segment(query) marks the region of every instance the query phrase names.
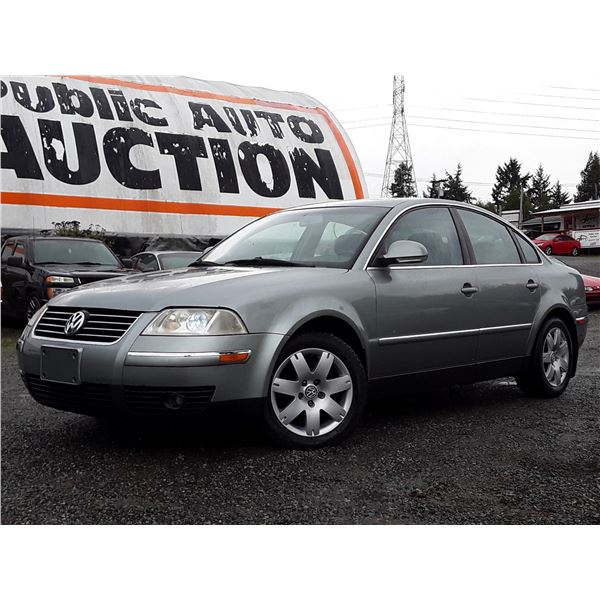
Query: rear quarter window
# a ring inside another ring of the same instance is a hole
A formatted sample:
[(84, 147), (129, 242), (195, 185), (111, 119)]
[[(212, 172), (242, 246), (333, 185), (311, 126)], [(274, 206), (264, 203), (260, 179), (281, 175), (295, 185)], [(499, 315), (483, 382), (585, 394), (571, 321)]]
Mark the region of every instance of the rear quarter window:
[(530, 243), (520, 236), (517, 235), (515, 236), (523, 254), (526, 263), (533, 264), (541, 262), (539, 256), (537, 252)]

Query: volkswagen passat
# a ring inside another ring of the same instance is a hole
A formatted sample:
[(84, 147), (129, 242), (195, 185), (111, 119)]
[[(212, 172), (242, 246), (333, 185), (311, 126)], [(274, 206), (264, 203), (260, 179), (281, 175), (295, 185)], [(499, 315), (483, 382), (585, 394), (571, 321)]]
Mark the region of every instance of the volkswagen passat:
[(544, 397), (560, 396), (575, 373), (578, 351), (586, 335), (587, 317), (584, 287), (579, 273), (540, 252), (523, 234), (489, 212), (469, 205), (424, 199), (390, 199), (323, 204), (282, 211), (253, 222), (217, 245), (189, 268), (129, 276), (85, 286), (55, 298), (33, 316), (18, 342), (21, 373), (32, 396), (43, 405), (86, 414), (113, 413), (128, 415), (194, 415), (210, 404), (232, 400), (262, 399), (266, 424), (277, 442), (296, 448), (312, 448), (340, 442), (355, 428), (365, 408), (369, 388), (377, 383), (401, 393), (409, 383), (447, 385), (513, 375), (524, 393)]

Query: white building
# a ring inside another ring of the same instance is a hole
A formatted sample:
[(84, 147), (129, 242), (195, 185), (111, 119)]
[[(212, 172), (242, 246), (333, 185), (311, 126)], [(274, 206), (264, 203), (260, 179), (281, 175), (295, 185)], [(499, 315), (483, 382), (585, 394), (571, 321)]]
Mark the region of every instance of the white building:
[(600, 200), (591, 200), (584, 202), (566, 204), (557, 209), (537, 212), (533, 215), (541, 218), (541, 231), (545, 231), (544, 222), (547, 218), (560, 219), (560, 230), (564, 231), (580, 241), (582, 248), (600, 248)]

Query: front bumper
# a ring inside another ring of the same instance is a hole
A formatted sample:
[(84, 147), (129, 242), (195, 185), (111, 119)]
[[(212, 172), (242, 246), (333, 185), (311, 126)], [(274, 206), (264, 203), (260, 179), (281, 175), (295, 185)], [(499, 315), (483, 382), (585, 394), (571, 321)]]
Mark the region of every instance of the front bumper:
[[(19, 365), (23, 379), (33, 397), (42, 404), (85, 414), (116, 412), (135, 414), (190, 414), (211, 403), (266, 397), (269, 377), (278, 353), (286, 340), (286, 336), (268, 333), (222, 336), (175, 337), (167, 336), (139, 336), (156, 313), (144, 313), (131, 327), (120, 340), (111, 344), (100, 344), (36, 337), (27, 326), (17, 344)], [(56, 383), (41, 379), (41, 354), (43, 345), (80, 350), (80, 385)], [(229, 363), (219, 360), (221, 356), (241, 351), (250, 353), (244, 362)]]

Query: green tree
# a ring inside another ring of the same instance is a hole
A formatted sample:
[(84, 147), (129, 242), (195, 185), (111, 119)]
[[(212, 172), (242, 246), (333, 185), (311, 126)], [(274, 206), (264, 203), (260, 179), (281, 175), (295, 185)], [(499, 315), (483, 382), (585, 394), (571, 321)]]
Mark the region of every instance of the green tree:
[(590, 152), (586, 166), (581, 173), (581, 181), (577, 188), (577, 192), (574, 196), (574, 202), (580, 202), (600, 198), (600, 156), (598, 152)]
[(444, 197), (443, 192), (444, 194), (443, 180), (438, 180), (434, 172), (427, 188), (427, 190), (424, 194), (425, 197), (433, 198)]
[(446, 171), (446, 181), (444, 184), (443, 198), (447, 199), (465, 202), (468, 203), (472, 202), (474, 198), (462, 180), (462, 167), (460, 163), (458, 163), (457, 168), (454, 174), (451, 174)]
[(497, 214), (497, 205), (493, 202), (484, 202), (480, 201), (475, 203), (476, 205), (489, 211), (493, 213)]
[(557, 181), (555, 185), (552, 189), (550, 193), (550, 198), (551, 200), (549, 208), (552, 209), (558, 208), (569, 201), (569, 196), (568, 192), (564, 191), (559, 181)]
[(417, 195), (415, 182), (413, 178), (412, 169), (406, 162), (401, 162), (394, 172), (394, 180), (390, 185), (390, 193), (392, 197), (402, 198), (403, 197), (416, 197)]
[(508, 162), (503, 165), (498, 166), (496, 174), (496, 181), (492, 190), (492, 199), (495, 204), (505, 210), (518, 210), (519, 208), (521, 189), (527, 190), (528, 183), (531, 176), (529, 174), (521, 175), (521, 165), (515, 158), (510, 158)]
[(530, 186), (528, 192), (529, 199), (531, 204), (531, 210), (535, 212), (539, 211), (548, 210), (551, 208), (552, 199), (551, 197), (550, 178), (546, 174), (541, 163), (532, 177)]

